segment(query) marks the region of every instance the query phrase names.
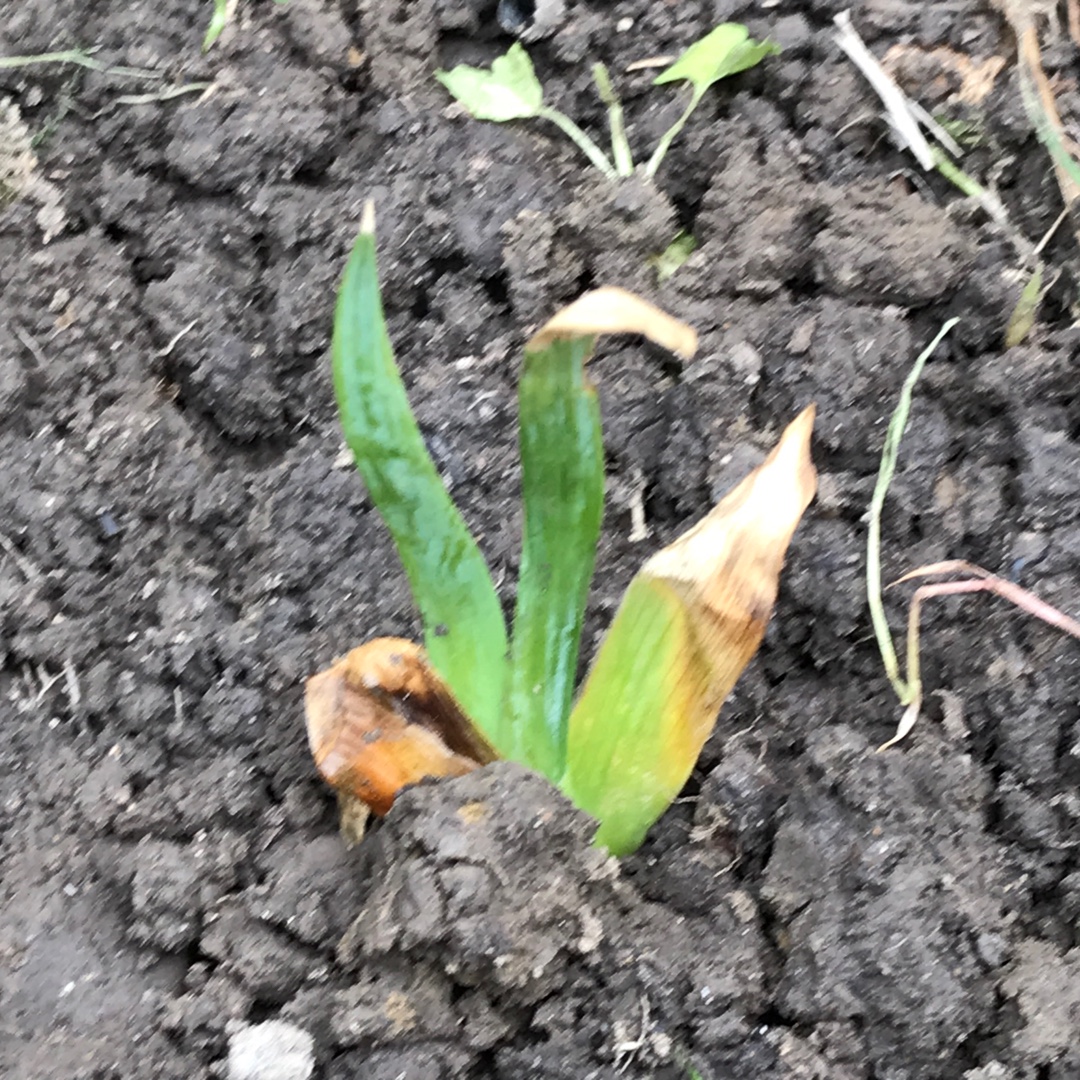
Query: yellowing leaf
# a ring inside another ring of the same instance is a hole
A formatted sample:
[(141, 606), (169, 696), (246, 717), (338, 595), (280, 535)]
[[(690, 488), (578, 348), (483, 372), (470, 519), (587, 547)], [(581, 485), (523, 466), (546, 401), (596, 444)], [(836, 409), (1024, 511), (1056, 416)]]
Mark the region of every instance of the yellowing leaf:
[(561, 785), (574, 802), (601, 822), (596, 840), (618, 855), (632, 850), (685, 783), (712, 728), (720, 706), (760, 644), (774, 606), (785, 553), (795, 530), (816, 489), (816, 474), (808, 453), (815, 411), (811, 405), (792, 422), (765, 462), (745, 479), (700, 523), (647, 561), (631, 585), (601, 648), (569, 722), (566, 774)]

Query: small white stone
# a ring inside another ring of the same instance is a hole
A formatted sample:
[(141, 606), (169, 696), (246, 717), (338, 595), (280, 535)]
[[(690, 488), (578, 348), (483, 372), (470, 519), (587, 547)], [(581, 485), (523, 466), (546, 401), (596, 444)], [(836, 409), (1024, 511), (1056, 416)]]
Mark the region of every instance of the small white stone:
[(259, 1024), (239, 1026), (230, 1033), (228, 1056), (228, 1080), (309, 1080), (314, 1070), (314, 1041), (311, 1035), (299, 1027), (283, 1021), (271, 1020)]
[(619, 20), (616, 25), (616, 31), (620, 33), (625, 33), (631, 30), (634, 24), (634, 20), (629, 17), (624, 17)]

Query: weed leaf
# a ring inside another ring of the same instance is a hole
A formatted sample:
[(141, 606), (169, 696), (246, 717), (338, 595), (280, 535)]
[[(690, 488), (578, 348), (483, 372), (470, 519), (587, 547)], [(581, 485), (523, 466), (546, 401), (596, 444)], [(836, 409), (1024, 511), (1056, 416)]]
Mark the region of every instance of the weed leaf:
[(515, 42), (505, 54), (494, 61), (490, 70), (461, 64), (448, 71), (436, 71), (436, 77), (474, 118), (499, 122), (538, 116), (543, 104), (543, 91), (527, 52), (521, 44)]
[(672, 276), (687, 260), (696, 249), (697, 243), (696, 238), (690, 233), (681, 230), (662, 251), (649, 257), (647, 262), (656, 270), (657, 282), (661, 284)]
[(1041, 295), (1043, 276), (1043, 267), (1039, 262), (1032, 275), (1025, 284), (1007, 326), (1004, 339), (1005, 349), (1015, 347), (1024, 341), (1034, 325)]
[(653, 79), (654, 86), (677, 81), (687, 81), (692, 85), (695, 99), (699, 99), (711, 85), (719, 80), (755, 66), (768, 55), (779, 54), (780, 48), (771, 41), (758, 42), (750, 38), (746, 26), (734, 23), (725, 23), (717, 27), (702, 39), (688, 47), (674, 63)]

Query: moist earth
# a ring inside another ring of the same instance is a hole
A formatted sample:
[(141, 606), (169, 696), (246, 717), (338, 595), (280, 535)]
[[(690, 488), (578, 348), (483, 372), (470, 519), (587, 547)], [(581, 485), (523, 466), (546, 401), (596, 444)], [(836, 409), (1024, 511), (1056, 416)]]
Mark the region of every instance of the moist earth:
[[(905, 86), (927, 106), (979, 131), (964, 167), (994, 182), (1016, 233), (1002, 228), (892, 145), (874, 95), (832, 41), (833, 0), (515, 4), (548, 98), (601, 138), (605, 131), (588, 68), (603, 59), (624, 95), (630, 140), (642, 158), (683, 108), (679, 93), (627, 65), (676, 52), (726, 18), (780, 42), (782, 54), (710, 91), (652, 184), (605, 182), (553, 127), (470, 121), (431, 77), (436, 66), (489, 61), (511, 42), (487, 0), (244, 2), (212, 51), (198, 51), (212, 5), (201, 0), (19, 0), (0, 21), (3, 56), (94, 46), (97, 61), (161, 77), (46, 63), (0, 71), (6, 138), (33, 140), (11, 157), (0, 229), (0, 895), (0, 1075), (38, 1080), (245, 1077), (242, 1048), (283, 1037), (276, 1063), (324, 1080), (648, 1077), (759, 1080), (1065, 1080), (1080, 1075), (1080, 647), (990, 596), (933, 601), (923, 616), (924, 718), (901, 748), (876, 754), (899, 717), (869, 626), (864, 579), (866, 518), (887, 420), (914, 357), (949, 316), (962, 319), (923, 374), (884, 517), (885, 575), (949, 557), (974, 560), (1075, 613), (1080, 606), (1080, 433), (1073, 235), (1062, 226), (1043, 250), (1051, 284), (1026, 343), (1006, 350), (1002, 338), (1025, 277), (1020, 250), (1045, 235), (1062, 207), (1053, 174), (1024, 117), (1009, 33), (989, 4), (873, 0), (853, 5), (854, 22), (876, 55), (1009, 61), (980, 104), (963, 104), (947, 65)], [(420, 424), (444, 480), (476, 531), (510, 611), (520, 535), (514, 392), (522, 340), (560, 304), (598, 283), (632, 287), (698, 328), (701, 350), (685, 365), (638, 340), (605, 341), (591, 367), (602, 400), (610, 494), (583, 650), (590, 656), (634, 570), (751, 468), (797, 409), (816, 401), (820, 493), (795, 537), (774, 619), (761, 651), (727, 703), (691, 782), (636, 855), (616, 862), (590, 846), (592, 824), (544, 781), (509, 763), (410, 790), (354, 849), (339, 838), (335, 800), (314, 774), (303, 730), (302, 680), (365, 638), (419, 632), (406, 585), (386, 534), (342, 448), (327, 367), (334, 290), (365, 199), (375, 199), (388, 325)], [(682, 229), (697, 237), (695, 254), (662, 284), (649, 261)], [(1046, 50), (1066, 113), (1075, 95), (1072, 45)], [(905, 596), (887, 598), (894, 627), (904, 625)]]

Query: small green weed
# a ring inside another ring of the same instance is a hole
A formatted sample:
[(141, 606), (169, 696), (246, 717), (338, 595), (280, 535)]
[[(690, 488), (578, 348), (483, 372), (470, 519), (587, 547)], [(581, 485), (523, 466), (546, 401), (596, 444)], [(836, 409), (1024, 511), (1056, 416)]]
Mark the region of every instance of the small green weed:
[[(544, 119), (558, 126), (609, 180), (627, 176), (633, 171), (633, 157), (625, 132), (622, 106), (604, 64), (594, 64), (593, 75), (600, 97), (608, 110), (612, 153), (610, 158), (570, 117), (544, 102), (544, 92), (526, 50), (516, 42), (507, 53), (495, 60), (489, 70), (461, 64), (449, 71), (438, 71), (435, 76), (474, 118), (498, 122), (535, 118)], [(709, 89), (715, 82), (758, 65), (765, 57), (781, 51), (773, 42), (755, 42), (744, 25), (726, 22), (692, 45), (652, 82), (654, 86), (683, 81), (691, 86), (691, 94), (683, 113), (661, 139), (644, 168), (645, 177), (654, 178), (671, 145)]]

